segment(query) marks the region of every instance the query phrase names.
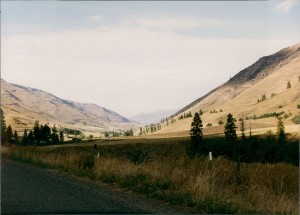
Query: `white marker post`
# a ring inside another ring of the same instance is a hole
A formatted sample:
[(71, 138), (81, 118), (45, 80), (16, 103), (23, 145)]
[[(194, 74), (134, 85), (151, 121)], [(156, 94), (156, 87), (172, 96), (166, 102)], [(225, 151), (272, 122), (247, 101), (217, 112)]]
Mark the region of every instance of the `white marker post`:
[(208, 166), (210, 170), (212, 167), (212, 152), (209, 152), (209, 166)]

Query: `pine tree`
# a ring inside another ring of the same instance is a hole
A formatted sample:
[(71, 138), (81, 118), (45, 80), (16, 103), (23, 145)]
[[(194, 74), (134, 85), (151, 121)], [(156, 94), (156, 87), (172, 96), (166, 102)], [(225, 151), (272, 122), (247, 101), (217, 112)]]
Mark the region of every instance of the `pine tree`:
[(245, 136), (245, 127), (244, 120), (245, 119), (241, 118), (240, 125), (240, 129), (242, 133), (242, 140), (244, 141), (246, 139)]
[(224, 127), (224, 132), (226, 140), (228, 140), (230, 142), (235, 141), (237, 138), (236, 132), (236, 128), (232, 114), (229, 113), (227, 117), (227, 121)]
[(287, 83), (287, 89), (291, 88), (291, 84), (289, 80)]
[(49, 141), (51, 134), (51, 130), (50, 128), (46, 123), (43, 127), (41, 124), (41, 140), (48, 142), (49, 142)]
[(34, 125), (33, 132), (34, 139), (36, 140), (38, 144), (39, 144), (39, 143), (41, 139), (41, 131), (40, 126), (38, 121), (36, 121)]
[(52, 134), (50, 135), (51, 141), (54, 145), (55, 144), (59, 143), (59, 138), (57, 129), (55, 125), (54, 125), (52, 129)]
[(19, 143), (19, 137), (16, 130), (14, 132), (14, 137), (16, 145), (17, 144)]
[(200, 117), (198, 112), (196, 112), (194, 116), (193, 121), (191, 124), (190, 135), (192, 143), (196, 146), (197, 146), (203, 142), (203, 135), (202, 130), (203, 126), (202, 122), (201, 117)]
[(32, 131), (30, 131), (28, 135), (28, 139), (27, 137), (28, 141), (29, 146), (30, 145), (34, 145), (34, 139), (35, 139)]
[(278, 142), (280, 143), (284, 143), (285, 139), (285, 130), (283, 122), (281, 118), (278, 118), (277, 129)]
[(12, 127), (9, 125), (6, 130), (6, 138), (8, 142), (11, 142), (13, 135)]
[(1, 110), (1, 143), (5, 143), (6, 141), (6, 122), (4, 118), (4, 114), (2, 108)]
[(24, 146), (28, 145), (28, 140), (27, 129), (25, 129), (23, 134), (22, 141), (22, 145)]
[(59, 142), (62, 142), (60, 143), (64, 142), (64, 134), (62, 130), (60, 130), (59, 135)]

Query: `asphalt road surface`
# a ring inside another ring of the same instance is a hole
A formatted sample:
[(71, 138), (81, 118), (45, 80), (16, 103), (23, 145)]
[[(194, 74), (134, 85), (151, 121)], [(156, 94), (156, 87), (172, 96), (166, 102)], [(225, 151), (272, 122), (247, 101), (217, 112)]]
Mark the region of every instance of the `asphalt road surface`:
[(2, 160), (1, 167), (1, 214), (147, 214), (151, 213), (162, 214), (171, 213), (175, 214), (190, 213), (186, 208), (171, 206), (159, 201), (148, 199), (146, 197), (128, 192), (124, 192), (113, 189), (105, 185), (97, 184), (62, 173), (56, 171), (43, 169), (13, 161), (7, 160)]

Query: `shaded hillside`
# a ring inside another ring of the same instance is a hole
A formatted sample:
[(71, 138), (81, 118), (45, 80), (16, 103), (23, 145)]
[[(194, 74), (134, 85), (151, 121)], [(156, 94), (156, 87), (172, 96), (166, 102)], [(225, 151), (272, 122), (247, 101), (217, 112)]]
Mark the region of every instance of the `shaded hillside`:
[(131, 121), (115, 112), (99, 106), (95, 104), (89, 104), (70, 101), (59, 98), (47, 92), (36, 89), (15, 84), (11, 84), (1, 79), (1, 106), (3, 109), (7, 123), (12, 125), (16, 129), (32, 128), (34, 121), (38, 120), (42, 123), (56, 124), (63, 127), (74, 128), (87, 131), (97, 131), (112, 130), (136, 128), (138, 124)]

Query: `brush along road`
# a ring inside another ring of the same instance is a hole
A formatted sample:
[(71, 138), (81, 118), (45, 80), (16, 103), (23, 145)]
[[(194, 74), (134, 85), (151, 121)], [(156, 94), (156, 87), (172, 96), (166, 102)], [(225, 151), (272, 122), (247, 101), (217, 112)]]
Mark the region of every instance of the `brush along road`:
[(2, 185), (1, 190), (1, 214), (92, 214), (98, 214), (102, 213), (109, 214), (134, 214), (157, 213), (163, 214), (170, 213), (192, 213), (185, 208), (170, 206), (159, 201), (148, 199), (141, 195), (118, 191), (104, 185), (91, 183), (90, 181), (80, 179), (55, 171), (38, 168), (33, 166), (9, 160), (2, 160), (1, 169), (1, 181)]

